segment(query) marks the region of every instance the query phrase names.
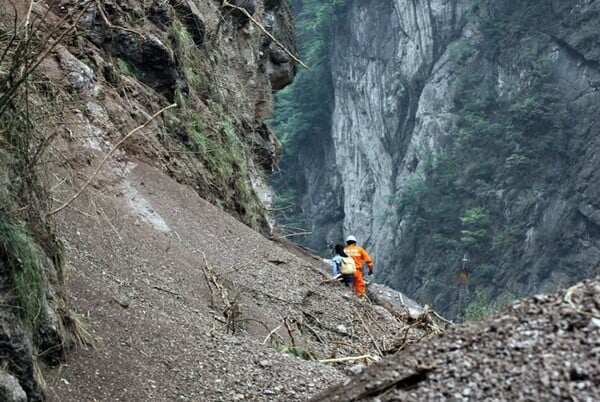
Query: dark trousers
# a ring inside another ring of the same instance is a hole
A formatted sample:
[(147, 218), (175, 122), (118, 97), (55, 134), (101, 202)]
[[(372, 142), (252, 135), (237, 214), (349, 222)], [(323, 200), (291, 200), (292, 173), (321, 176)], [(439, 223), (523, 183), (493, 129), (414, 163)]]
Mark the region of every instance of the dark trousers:
[(342, 274), (342, 281), (346, 287), (352, 287), (354, 284), (354, 274)]

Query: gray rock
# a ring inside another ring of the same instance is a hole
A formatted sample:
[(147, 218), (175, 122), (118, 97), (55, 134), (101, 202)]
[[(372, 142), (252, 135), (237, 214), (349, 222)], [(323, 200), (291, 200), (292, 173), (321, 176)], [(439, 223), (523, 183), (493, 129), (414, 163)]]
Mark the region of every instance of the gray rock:
[(0, 372), (0, 399), (4, 402), (27, 402), (27, 396), (25, 392), (20, 385), (16, 378), (9, 374), (4, 372)]

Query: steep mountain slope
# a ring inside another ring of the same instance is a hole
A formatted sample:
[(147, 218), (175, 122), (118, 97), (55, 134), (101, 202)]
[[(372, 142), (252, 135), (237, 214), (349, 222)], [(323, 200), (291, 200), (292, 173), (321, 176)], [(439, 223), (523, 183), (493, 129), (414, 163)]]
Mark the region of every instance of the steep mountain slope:
[[(60, 365), (46, 371), (49, 399), (57, 401), (132, 400), (168, 401), (305, 400), (327, 386), (344, 378), (345, 371), (302, 358), (322, 359), (369, 355), (373, 357), (390, 348), (406, 330), (404, 321), (382, 307), (360, 303), (340, 284), (329, 281), (329, 265), (291, 246), (273, 242), (203, 200), (190, 189), (176, 182), (152, 166), (125, 157), (105, 169), (93, 187), (57, 216), (58, 228), (67, 251), (66, 284), (72, 295), (72, 304), (80, 314), (95, 347), (76, 348)], [(58, 197), (69, 195), (74, 189), (64, 185)], [(415, 328), (409, 330), (410, 340), (423, 331)], [(92, 168), (82, 165), (80, 172), (87, 176)], [(346, 367), (369, 360), (364, 358), (349, 362)]]
[(419, 336), (426, 328), (406, 327), (404, 316), (367, 304), (361, 304), (336, 283), (329, 281), (328, 265), (298, 250), (294, 254), (263, 236), (272, 236), (267, 210), (270, 193), (264, 182), (278, 156), (279, 144), (264, 122), (271, 114), (271, 93), (290, 83), (294, 74), (294, 31), (285, 1), (131, 1), (77, 1), (11, 2), (0, 4), (0, 289), (0, 344), (1, 348), (0, 399), (13, 401), (66, 400), (216, 400), (257, 399), (302, 400), (346, 374), (314, 360), (332, 357), (352, 357), (348, 363), (337, 364), (341, 368), (383, 355), (399, 332)]
[[(313, 235), (306, 239), (306, 245), (315, 249), (351, 231), (378, 261), (376, 279), (444, 312), (448, 316), (464, 318), (467, 306), (475, 301), (478, 293), (491, 305), (535, 292), (548, 291), (600, 273), (597, 189), (599, 112), (600, 50), (598, 31), (600, 4), (596, 1), (423, 1), (385, 0), (373, 5), (351, 0), (328, 28), (332, 30), (330, 60), (335, 98), (330, 133), (324, 132), (302, 148), (296, 169), (301, 207)], [(455, 278), (466, 256), (470, 283), (467, 287)]]
[[(382, 285), (371, 284), (368, 301), (360, 302), (330, 278), (328, 264), (286, 242), (271, 239), (261, 178), (275, 160), (278, 146), (265, 124), (272, 92), (290, 81), (295, 69), (290, 57), (260, 27), (293, 48), (289, 16), (283, 1), (158, 1), (20, 2), (1, 4), (0, 56), (0, 236), (0, 360), (0, 399), (8, 401), (186, 400), (197, 401), (265, 400), (300, 401), (314, 396), (330, 384), (351, 382), (350, 373), (361, 373), (368, 364), (437, 333), (443, 320)], [(579, 288), (567, 307), (580, 314)], [(596, 323), (577, 319), (575, 327)], [(589, 381), (576, 369), (574, 378)], [(503, 361), (501, 348), (494, 360)]]

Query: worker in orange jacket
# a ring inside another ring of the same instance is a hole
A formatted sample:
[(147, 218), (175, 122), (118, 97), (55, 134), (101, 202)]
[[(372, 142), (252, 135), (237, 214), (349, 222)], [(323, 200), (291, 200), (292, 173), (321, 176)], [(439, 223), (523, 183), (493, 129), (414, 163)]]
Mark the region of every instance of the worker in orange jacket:
[(366, 290), (363, 275), (363, 263), (367, 264), (369, 270), (368, 275), (372, 275), (374, 268), (372, 259), (369, 255), (366, 250), (356, 244), (356, 240), (355, 236), (351, 235), (346, 238), (346, 242), (347, 246), (343, 249), (346, 254), (354, 259), (356, 267), (354, 285), (355, 294), (360, 297), (366, 297)]

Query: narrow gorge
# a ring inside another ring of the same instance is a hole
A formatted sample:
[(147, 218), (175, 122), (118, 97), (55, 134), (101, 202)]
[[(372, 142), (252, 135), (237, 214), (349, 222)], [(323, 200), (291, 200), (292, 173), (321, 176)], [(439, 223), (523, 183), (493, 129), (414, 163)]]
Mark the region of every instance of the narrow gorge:
[[(372, 253), (376, 261), (376, 281), (385, 283), (453, 317), (464, 317), (466, 308), (482, 301), (494, 307), (524, 295), (554, 289), (600, 273), (600, 205), (598, 201), (598, 139), (600, 108), (600, 4), (596, 1), (530, 1), (526, 2), (429, 0), (425, 1), (382, 0), (375, 5), (359, 1), (344, 1), (327, 28), (331, 34), (327, 53), (331, 76), (330, 124), (300, 142), (293, 169), (303, 223), (310, 235), (299, 238), (304, 245), (327, 254), (327, 245), (352, 232)], [(458, 279), (463, 267), (469, 278)]]

